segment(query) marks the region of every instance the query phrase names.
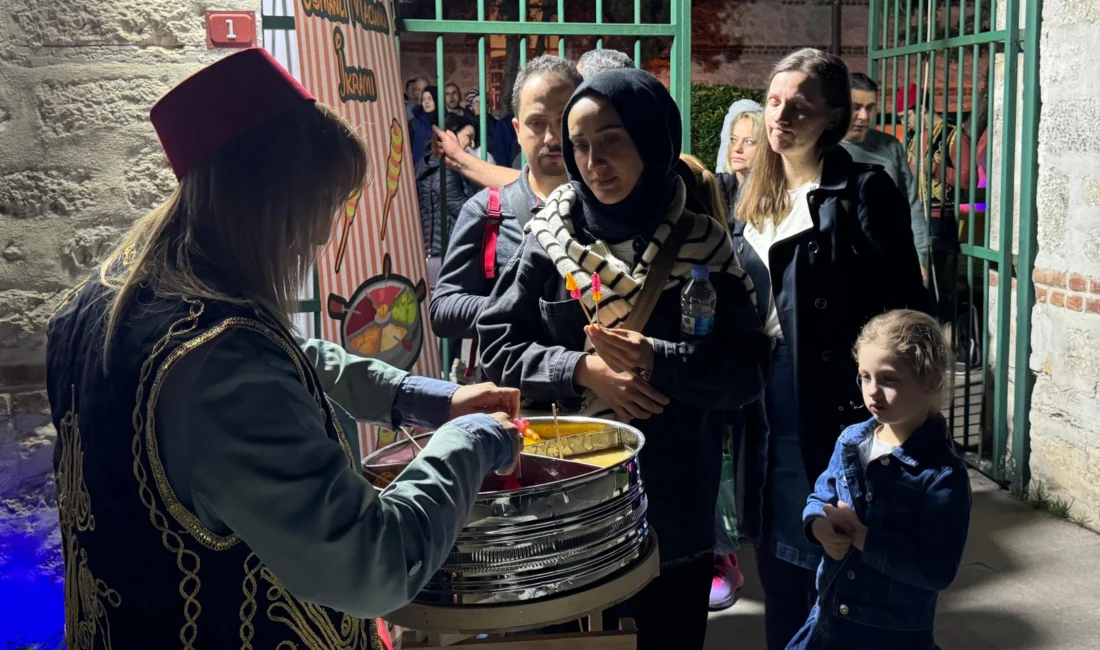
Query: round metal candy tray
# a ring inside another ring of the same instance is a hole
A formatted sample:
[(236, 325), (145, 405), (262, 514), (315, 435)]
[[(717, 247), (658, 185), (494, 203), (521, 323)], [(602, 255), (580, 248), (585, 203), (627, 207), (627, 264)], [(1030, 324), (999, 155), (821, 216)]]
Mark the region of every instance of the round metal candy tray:
[[(470, 515), (446, 561), (416, 598), (416, 602), (434, 605), (475, 606), (530, 601), (592, 586), (637, 561), (646, 552), (650, 537), (646, 519), (647, 502), (640, 471), (638, 453), (644, 444), (644, 437), (637, 429), (614, 421), (577, 417), (559, 417), (562, 439), (556, 441), (552, 417), (529, 418), (533, 428), (543, 436), (543, 441), (526, 446), (521, 458), (520, 489), (504, 490), (498, 477), (487, 477)], [(363, 460), (364, 472), (381, 485), (398, 474), (418, 451), (408, 440), (387, 446)], [(604, 466), (589, 464), (584, 461), (602, 453)], [(432, 434), (416, 437), (419, 445), (426, 445)]]

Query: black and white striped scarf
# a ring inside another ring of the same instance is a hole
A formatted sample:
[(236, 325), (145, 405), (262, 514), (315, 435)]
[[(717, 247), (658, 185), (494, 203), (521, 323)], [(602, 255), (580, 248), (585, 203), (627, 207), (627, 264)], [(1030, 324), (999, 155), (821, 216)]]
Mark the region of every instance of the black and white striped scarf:
[[(682, 181), (678, 181), (676, 195), (641, 255), (628, 273), (607, 260), (609, 245), (599, 241), (586, 246), (576, 241), (571, 212), (579, 199), (575, 190), (568, 184), (559, 187), (547, 198), (546, 205), (525, 227), (548, 254), (562, 278), (571, 273), (582, 293), (581, 300), (591, 315), (595, 312), (591, 276), (598, 273), (602, 284), (601, 299), (599, 303), (599, 323), (608, 328), (620, 327), (629, 315), (645, 281), (650, 267), (673, 228), (680, 219), (694, 220), (692, 231), (680, 249), (664, 287), (665, 291), (678, 288), (690, 279), (692, 267), (705, 265), (712, 274), (723, 273), (735, 276), (743, 282), (754, 303), (756, 299), (751, 281), (737, 264), (732, 243), (726, 231), (711, 217), (684, 211), (686, 191)], [(614, 412), (599, 401), (591, 391), (585, 392), (581, 414), (615, 419)], [(595, 350), (587, 339), (585, 346), (587, 353)]]

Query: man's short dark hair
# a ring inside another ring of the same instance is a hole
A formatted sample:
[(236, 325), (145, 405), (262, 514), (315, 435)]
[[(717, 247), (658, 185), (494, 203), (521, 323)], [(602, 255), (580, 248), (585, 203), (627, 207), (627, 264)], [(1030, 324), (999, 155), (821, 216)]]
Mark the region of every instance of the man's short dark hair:
[(513, 87), (512, 98), (513, 115), (518, 118), (520, 112), (521, 96), (526, 83), (534, 77), (545, 75), (556, 75), (575, 86), (579, 85), (583, 80), (575, 65), (560, 57), (552, 55), (542, 55), (529, 62), (518, 74)]
[(446, 84), (444, 88), (445, 90), (451, 87), (454, 87), (461, 95), (461, 89), (459, 85), (454, 82), (450, 82)]
[(582, 78), (588, 79), (602, 72), (615, 69), (627, 69), (636, 67), (630, 56), (623, 52), (611, 49), (599, 49), (586, 52), (580, 57), (578, 64)]
[(414, 85), (418, 82), (418, 78), (416, 77), (412, 77), (414, 78), (410, 78), (406, 81), (405, 88), (407, 93), (410, 88), (410, 87)]
[(445, 121), (445, 129), (456, 134), (456, 135), (468, 126), (473, 128), (474, 132), (473, 139), (474, 143), (478, 141), (478, 126), (464, 115), (455, 113), (451, 113), (446, 116)]
[(850, 75), (850, 80), (851, 90), (869, 91), (877, 93), (879, 90), (879, 85), (866, 74), (856, 72)]

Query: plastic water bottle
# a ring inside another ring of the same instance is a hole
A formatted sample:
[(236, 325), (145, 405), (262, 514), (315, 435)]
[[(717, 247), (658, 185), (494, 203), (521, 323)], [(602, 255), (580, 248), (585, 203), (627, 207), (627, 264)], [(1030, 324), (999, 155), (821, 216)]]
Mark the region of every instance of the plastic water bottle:
[(704, 266), (695, 266), (691, 272), (692, 279), (686, 284), (681, 293), (681, 332), (688, 337), (703, 337), (708, 335), (713, 331), (714, 317), (716, 309), (717, 297), (714, 287), (709, 281), (709, 270)]

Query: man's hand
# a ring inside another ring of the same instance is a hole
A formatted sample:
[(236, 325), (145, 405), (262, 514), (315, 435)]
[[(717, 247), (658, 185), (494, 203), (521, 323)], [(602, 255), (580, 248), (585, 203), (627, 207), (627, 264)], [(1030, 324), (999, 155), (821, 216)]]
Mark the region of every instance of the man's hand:
[(452, 132), (440, 129), (438, 126), (432, 125), (433, 135), (431, 142), (431, 150), (433, 157), (439, 158), (443, 158), (448, 167), (457, 170), (462, 169), (463, 166), (459, 159), (461, 155), (466, 153), (462, 148), (456, 135)]
[(505, 413), (508, 418), (516, 417), (519, 411), (520, 401), (520, 393), (518, 389), (510, 388), (501, 388), (490, 382), (459, 387), (453, 395), (448, 414), (448, 419), (454, 419), (463, 415), (478, 413), (494, 414), (500, 412)]
[(594, 355), (585, 355), (578, 363), (576, 370), (576, 380), (578, 384), (593, 391), (614, 410), (619, 418), (624, 421), (648, 419), (651, 415), (661, 413), (670, 400), (633, 372), (614, 372), (601, 357)]
[[(819, 517), (814, 519), (811, 525), (813, 534), (821, 545), (827, 555), (835, 560), (843, 560), (852, 544), (850, 539), (835, 528), (826, 518)], [(833, 508), (830, 504), (825, 508)]]
[[(524, 447), (524, 438), (522, 434), (512, 421), (513, 415), (501, 412), (497, 412), (490, 415), (504, 428), (512, 442), (513, 448), (513, 455), (512, 462), (509, 467), (503, 470), (499, 470), (495, 473), (502, 476), (511, 475), (518, 467), (520, 460), (520, 455)], [(514, 390), (512, 389), (499, 389), (502, 390)], [(518, 391), (516, 391), (518, 401)]]
[(851, 541), (851, 545), (862, 552), (868, 529), (859, 519), (854, 510), (846, 502), (840, 501), (836, 507), (826, 504), (824, 508), (827, 522), (840, 531)]
[(635, 331), (623, 329), (608, 329), (598, 325), (589, 325), (583, 329), (592, 343), (598, 356), (606, 362), (610, 369), (616, 372), (632, 372), (636, 369), (653, 370), (654, 354), (652, 340)]

